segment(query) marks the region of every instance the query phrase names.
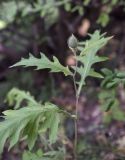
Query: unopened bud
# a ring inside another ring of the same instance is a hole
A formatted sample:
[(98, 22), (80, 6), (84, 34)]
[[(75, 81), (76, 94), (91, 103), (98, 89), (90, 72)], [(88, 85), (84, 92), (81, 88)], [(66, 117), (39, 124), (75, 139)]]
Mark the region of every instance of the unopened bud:
[(68, 44), (69, 48), (74, 49), (76, 49), (78, 45), (78, 42), (76, 37), (72, 34), (69, 38), (68, 40)]

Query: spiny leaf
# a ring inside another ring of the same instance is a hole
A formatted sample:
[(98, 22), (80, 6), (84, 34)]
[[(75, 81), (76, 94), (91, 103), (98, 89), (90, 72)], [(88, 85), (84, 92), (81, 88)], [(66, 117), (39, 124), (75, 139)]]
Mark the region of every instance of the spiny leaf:
[(29, 54), (29, 58), (25, 59), (27, 58), (22, 58), (21, 61), (18, 62), (12, 66), (11, 67), (21, 66), (28, 67), (32, 66), (36, 67), (36, 70), (45, 69), (50, 69), (52, 73), (53, 72), (63, 72), (65, 76), (69, 75), (73, 75), (72, 74), (69, 69), (67, 65), (67, 67), (65, 67), (61, 64), (60, 63), (56, 57), (54, 55), (53, 57), (53, 61), (51, 61), (42, 53), (40, 53), (41, 57), (39, 58), (34, 57), (32, 54)]
[[(35, 143), (38, 133), (38, 132), (42, 127), (42, 126), (44, 123), (45, 119), (49, 118), (50, 117), (46, 117), (46, 113), (50, 113), (53, 117), (53, 122), (54, 124), (55, 121), (55, 125), (53, 124), (53, 126), (51, 121), (46, 127), (46, 131), (48, 129), (50, 129), (50, 137), (51, 142), (55, 142), (55, 140), (58, 128), (59, 122), (59, 115), (60, 110), (56, 105), (52, 104), (49, 103), (49, 105), (45, 104), (45, 105), (38, 106), (34, 106), (26, 107), (16, 110), (10, 110), (3, 112), (4, 116), (3, 117), (5, 120), (1, 122), (0, 123), (0, 140), (1, 138), (0, 145), (0, 153), (2, 152), (4, 145), (7, 139), (9, 139), (10, 143), (10, 145), (9, 149), (13, 147), (19, 140), (20, 137), (24, 137), (26, 136), (27, 138), (29, 149), (32, 149)], [(44, 116), (44, 120), (43, 118)], [(54, 131), (55, 129), (55, 133)]]
[(105, 45), (106, 45), (106, 43), (113, 37), (104, 38), (104, 35), (106, 34), (102, 34), (102, 36), (98, 30), (96, 30), (93, 34), (89, 34), (89, 35), (91, 39), (86, 41), (84, 49), (81, 51), (80, 55), (83, 55), (89, 53), (93, 51), (94, 52), (96, 52)]
[[(54, 104), (48, 102), (43, 105), (43, 104), (36, 102), (34, 98), (30, 94), (29, 92), (25, 92), (15, 88), (10, 91), (9, 96), (9, 102), (14, 105), (15, 102), (19, 103), (18, 102), (18, 97), (20, 102), (26, 99), (27, 103), (23, 104), (23, 108), (22, 108), (15, 110), (8, 110), (4, 112), (3, 113), (4, 117), (3, 115), (4, 120), (0, 123), (0, 140), (1, 138), (0, 145), (0, 154), (2, 151), (6, 141), (9, 140), (10, 144), (9, 149), (10, 149), (18, 142), (20, 138), (26, 137), (27, 139), (28, 146), (30, 150), (32, 149), (37, 139), (38, 134), (43, 134), (47, 131), (49, 130), (49, 142), (54, 143), (57, 138), (57, 134), (60, 121), (60, 114), (62, 114), (62, 113), (67, 116), (71, 116), (72, 118), (72, 115), (64, 110), (61, 109)], [(12, 100), (11, 97), (10, 97), (12, 94)], [(20, 98), (19, 98), (21, 95), (21, 101)], [(19, 106), (20, 107), (21, 103)]]
[[(81, 79), (79, 83), (78, 91), (78, 95), (80, 94), (82, 87), (85, 83), (85, 80), (90, 74), (91, 69), (93, 64), (95, 64), (95, 63), (107, 60), (108, 59), (104, 57), (100, 57), (96, 55), (97, 51), (108, 42), (109, 38), (110, 40), (111, 38), (112, 37), (104, 38), (104, 34), (101, 35), (99, 31), (95, 31), (91, 36), (90, 34), (91, 39), (86, 41), (84, 49), (82, 50), (79, 56), (77, 56), (77, 60), (81, 62), (80, 71), (81, 69), (80, 73), (81, 75)], [(78, 66), (77, 71), (79, 71), (79, 67)], [(94, 72), (93, 75), (95, 75)], [(98, 76), (100, 77), (99, 74)], [(96, 74), (97, 76), (97, 73)], [(92, 74), (91, 75), (92, 77)]]

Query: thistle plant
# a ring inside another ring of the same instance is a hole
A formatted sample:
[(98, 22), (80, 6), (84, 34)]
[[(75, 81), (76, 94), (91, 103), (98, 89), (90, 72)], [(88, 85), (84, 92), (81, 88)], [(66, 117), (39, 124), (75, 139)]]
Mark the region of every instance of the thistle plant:
[[(45, 133), (48, 133), (48, 143), (51, 144), (55, 143), (58, 137), (58, 130), (61, 119), (61, 115), (67, 116), (74, 119), (75, 127), (74, 153), (74, 159), (77, 160), (77, 147), (78, 131), (77, 127), (78, 115), (78, 106), (80, 95), (84, 86), (86, 85), (86, 80), (89, 76), (99, 78), (103, 78), (103, 76), (99, 73), (94, 70), (93, 65), (100, 62), (107, 60), (107, 57), (101, 57), (96, 54), (108, 41), (111, 37), (104, 38), (105, 34), (100, 34), (99, 30), (94, 32), (94, 33), (89, 35), (90, 39), (85, 42), (79, 42), (73, 34), (68, 41), (68, 45), (74, 55), (75, 59), (75, 66), (63, 66), (54, 55), (53, 60), (48, 59), (43, 53), (40, 53), (40, 58), (36, 58), (31, 54), (29, 54), (29, 58), (23, 58), (18, 62), (11, 67), (23, 66), (24, 67), (29, 67), (33, 66), (37, 70), (48, 69), (52, 72), (62, 72), (68, 79), (69, 75), (73, 80), (75, 90), (76, 102), (76, 108), (75, 113), (70, 113), (55, 104), (48, 102), (45, 103), (37, 102), (33, 96), (28, 92), (22, 91), (16, 88), (12, 89), (8, 94), (6, 100), (9, 105), (15, 105), (14, 110), (8, 110), (3, 113), (3, 120), (0, 124), (0, 152), (2, 153), (5, 144), (8, 139), (10, 143), (9, 148), (10, 150), (14, 145), (18, 143), (21, 138), (26, 139), (30, 152), (34, 146), (39, 135), (45, 135)], [(49, 153), (47, 159), (45, 159), (45, 154), (41, 154), (44, 160), (53, 159), (52, 158)], [(21, 102), (25, 101), (25, 103)]]

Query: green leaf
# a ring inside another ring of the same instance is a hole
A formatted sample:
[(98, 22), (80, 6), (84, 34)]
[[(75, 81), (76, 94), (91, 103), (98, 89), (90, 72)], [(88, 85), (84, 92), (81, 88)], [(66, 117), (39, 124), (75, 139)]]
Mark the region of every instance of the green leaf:
[(80, 55), (82, 56), (83, 55), (91, 53), (89, 54), (95, 54), (98, 50), (104, 46), (105, 46), (108, 41), (109, 40), (113, 37), (109, 37), (105, 38), (104, 35), (106, 34), (100, 34), (100, 31), (96, 30), (93, 34), (89, 34), (91, 39), (86, 41), (84, 49), (81, 51)]
[(112, 75), (114, 73), (112, 71), (106, 68), (102, 68), (104, 69), (101, 69), (102, 73), (104, 73), (106, 75)]
[(63, 72), (65, 76), (72, 75), (72, 74), (69, 69), (67, 65), (67, 67), (65, 67), (61, 64), (60, 63), (56, 57), (54, 55), (53, 60), (54, 61), (50, 61), (43, 53), (40, 53), (41, 57), (39, 58), (34, 57), (32, 54), (29, 54), (29, 58), (25, 59), (27, 58), (23, 58), (18, 62), (12, 66), (10, 67), (22, 66), (29, 67), (33, 66), (36, 67), (36, 70), (45, 69), (50, 69), (52, 73), (53, 72)]
[(113, 87), (117, 86), (117, 82), (113, 81), (108, 83), (107, 82), (106, 88), (109, 89)]
[(112, 117), (113, 115), (113, 119), (120, 121), (124, 121), (125, 119), (125, 114), (121, 108), (118, 107), (120, 106), (115, 106), (114, 109)]
[(64, 160), (65, 154), (65, 149), (63, 148), (59, 148), (59, 150), (57, 151), (50, 151), (46, 153), (44, 153), (43, 160)]
[(28, 143), (29, 149), (32, 149), (34, 145), (38, 135), (39, 130), (43, 127), (41, 126), (44, 125), (45, 120), (51, 118), (45, 115), (48, 113), (50, 113), (53, 117), (53, 123), (56, 123), (52, 125), (52, 122), (47, 125), (46, 128), (49, 129), (49, 133), (51, 142), (55, 142), (57, 132), (59, 123), (59, 115), (62, 111), (55, 105), (50, 103), (46, 103), (45, 105), (41, 105), (41, 107), (38, 103), (38, 106), (32, 105), (34, 106), (29, 106), (16, 110), (10, 110), (3, 112), (4, 116), (3, 117), (5, 120), (1, 122), (0, 123), (0, 140), (1, 138), (0, 145), (0, 153), (2, 152), (4, 145), (7, 139), (9, 139), (10, 143), (10, 145), (9, 149), (11, 149), (19, 140), (19, 138), (26, 137), (27, 137), (27, 141)]
[[(93, 70), (95, 69), (91, 68), (87, 76), (89, 76), (97, 78), (104, 78), (101, 74)], [(84, 71), (84, 70), (83, 66), (81, 66), (77, 68), (77, 73), (79, 73), (82, 77), (82, 75)], [(72, 67), (75, 71), (75, 67), (73, 66)], [(76, 83), (79, 84), (79, 83), (80, 82)], [(84, 82), (84, 84), (85, 84), (85, 83)]]
[(84, 0), (83, 2), (84, 6), (90, 5), (89, 4), (91, 0)]
[[(38, 150), (37, 153), (32, 153), (29, 151), (24, 151), (23, 155), (22, 160), (41, 160), (42, 159), (43, 160), (42, 156), (43, 158), (43, 152), (40, 150)], [(39, 151), (39, 155), (38, 153)]]
[[(110, 122), (114, 119), (114, 120), (123, 121), (125, 120), (125, 114), (121, 107), (120, 108), (120, 103), (119, 98), (117, 92), (118, 94), (118, 87), (121, 83), (125, 84), (124, 83), (122, 80), (122, 76), (124, 76), (124, 72), (123, 74), (118, 74), (121, 73), (120, 71), (116, 70), (113, 72), (112, 71), (107, 69), (103, 69), (102, 72), (104, 73), (104, 77), (105, 76), (103, 81), (102, 82), (101, 87), (103, 88), (100, 93), (99, 96), (100, 104), (101, 108), (104, 112), (108, 112), (107, 113), (104, 117), (104, 121), (109, 123)], [(119, 75), (121, 76), (118, 76)]]
[(102, 69), (102, 73), (103, 73), (105, 78), (104, 79), (101, 84), (102, 87), (105, 88), (109, 89), (110, 88), (115, 88), (120, 84), (122, 84), (120, 83), (124, 84), (125, 76), (125, 75), (124, 71), (120, 71), (116, 70), (113, 72), (110, 70), (106, 69)]
[[(78, 90), (78, 95), (80, 94), (82, 87), (85, 83), (86, 78), (91, 74), (92, 77), (91, 71), (92, 73), (91, 69), (93, 65), (94, 64), (98, 62), (101, 62), (107, 60), (107, 58), (105, 57), (100, 57), (96, 55), (99, 49), (103, 47), (108, 41), (112, 37), (104, 38), (105, 33), (101, 35), (99, 31), (95, 31), (91, 36), (90, 34), (91, 39), (86, 41), (85, 46), (84, 44), (84, 48), (81, 52), (79, 56), (77, 56), (77, 59), (80, 63), (81, 61), (81, 66), (77, 68), (77, 73), (78, 71), (81, 75), (81, 79), (79, 83)], [(97, 73), (93, 73), (94, 78), (96, 74), (97, 77), (101, 77), (98, 73), (98, 76)], [(79, 71), (80, 69), (80, 73)]]
[(35, 100), (33, 96), (30, 96), (32, 95), (28, 92), (20, 90), (18, 88), (14, 88), (10, 90), (7, 95), (5, 101), (10, 105), (8, 106), (12, 106), (15, 105), (15, 109), (18, 109), (21, 105), (21, 103), (25, 100), (27, 102), (28, 106), (33, 105), (38, 105), (38, 104)]
[(38, 118), (36, 120), (36, 118), (31, 121), (27, 127), (27, 128), (26, 134), (30, 135), (27, 137), (28, 145), (28, 146), (31, 151), (37, 139), (37, 134), (39, 130), (40, 117)]
[(20, 122), (19, 127), (18, 125), (16, 129), (15, 127), (15, 131), (10, 140), (10, 143), (9, 150), (17, 143), (20, 137), (20, 133), (25, 126), (28, 121), (27, 119), (24, 121)]
[(44, 153), (40, 150), (39, 150), (35, 153), (33, 153), (29, 151), (25, 151), (23, 154), (23, 155), (22, 159), (25, 160), (64, 160), (65, 152), (64, 148), (59, 148), (59, 150), (55, 151), (49, 151), (45, 153)]
[(121, 71), (117, 73), (117, 77), (120, 78), (125, 78), (125, 71)]
[(94, 61), (93, 59), (94, 63), (96, 63), (106, 61), (110, 58), (106, 57), (103, 57), (95, 56)]
[(91, 69), (88, 76), (99, 78), (104, 78), (101, 74), (95, 71), (93, 70), (95, 69)]
[[(0, 8), (0, 19), (1, 19), (8, 23), (11, 23), (14, 19), (16, 15), (17, 11), (17, 6), (15, 1), (13, 0), (12, 1), (6, 2), (1, 3)], [(11, 7), (12, 10), (10, 10)]]
[(52, 127), (50, 129), (50, 136), (49, 134), (50, 138), (49, 136), (50, 142), (51, 143), (55, 143), (55, 142), (57, 138), (58, 129), (60, 121), (60, 119), (59, 114), (55, 114), (57, 115), (54, 115), (54, 117), (52, 121), (51, 120), (51, 125)]
[(102, 12), (99, 17), (97, 21), (97, 23), (102, 25), (104, 27), (107, 25), (110, 19), (109, 14), (105, 12)]

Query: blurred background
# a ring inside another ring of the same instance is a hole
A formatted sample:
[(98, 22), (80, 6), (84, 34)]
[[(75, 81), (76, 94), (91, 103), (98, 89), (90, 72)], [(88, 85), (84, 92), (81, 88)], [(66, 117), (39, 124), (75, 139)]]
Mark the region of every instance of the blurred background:
[[(30, 91), (32, 95), (34, 95), (37, 100), (42, 101), (51, 101), (68, 110), (69, 111), (73, 112), (75, 108), (75, 97), (73, 84), (70, 78), (66, 79), (62, 74), (56, 74), (48, 73), (48, 70), (40, 71), (35, 71), (30, 68), (17, 68), (11, 69), (8, 67), (20, 60), (21, 57), (28, 57), (30, 52), (31, 53), (38, 58), (41, 51), (42, 52), (51, 59), (54, 54), (60, 61), (63, 65), (73, 65), (75, 62), (72, 54), (67, 45), (67, 40), (72, 33), (81, 41), (88, 39), (88, 33), (92, 33), (98, 29), (103, 33), (107, 32), (108, 37), (114, 35), (113, 39), (98, 53), (109, 57), (110, 61), (95, 66), (97, 70), (104, 67), (114, 70), (118, 70), (125, 71), (125, 0), (1, 0), (0, 3), (0, 112), (10, 108), (4, 101), (9, 90), (15, 87), (26, 91)], [(124, 112), (125, 104), (125, 94), (123, 85), (119, 85), (116, 90), (117, 94), (114, 101), (118, 101), (115, 105), (118, 107), (115, 113), (108, 112), (102, 113), (101, 110), (101, 105), (98, 96), (102, 91), (100, 87), (101, 80), (91, 78), (87, 80), (87, 85), (82, 93), (79, 103), (79, 117), (78, 127), (79, 141), (78, 150), (81, 155), (81, 159), (85, 158), (85, 160), (120, 160), (125, 159), (124, 151), (125, 143), (125, 126), (124, 122), (125, 118)], [(25, 145), (21, 144), (10, 152), (8, 152), (6, 148), (0, 160), (18, 160), (21, 152), (25, 149)], [(68, 140), (67, 145), (70, 153), (72, 149), (72, 141), (74, 138), (74, 126), (71, 120), (67, 119), (64, 124), (65, 128), (65, 132), (69, 140)], [(113, 152), (111, 148), (117, 145), (120, 152)]]

